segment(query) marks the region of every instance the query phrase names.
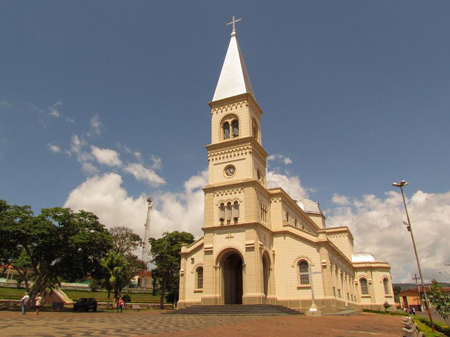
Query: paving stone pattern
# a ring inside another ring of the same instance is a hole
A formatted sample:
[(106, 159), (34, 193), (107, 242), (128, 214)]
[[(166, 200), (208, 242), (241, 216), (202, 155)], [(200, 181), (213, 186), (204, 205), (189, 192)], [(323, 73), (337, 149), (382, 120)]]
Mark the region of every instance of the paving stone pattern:
[(122, 314), (111, 312), (82, 313), (66, 312), (44, 312), (37, 316), (31, 312), (24, 316), (20, 315), (20, 311), (0, 311), (0, 336), (28, 336), (39, 337), (74, 336), (136, 336), (145, 337), (234, 337), (238, 336), (253, 337), (396, 337), (402, 336), (402, 324), (400, 316), (361, 314), (353, 316), (335, 317), (314, 317), (301, 315), (291, 316), (250, 316), (222, 315), (218, 316), (210, 315), (177, 315), (163, 314), (158, 311), (142, 311), (138, 312), (126, 311)]
[(13, 316), (3, 317), (0, 314), (0, 331), (2, 336), (68, 336), (140, 336), (174, 332), (215, 326), (226, 325), (256, 319), (261, 319), (261, 317), (241, 316), (194, 316), (137, 313), (125, 313), (121, 314), (111, 313), (81, 313), (77, 314), (65, 313), (44, 313), (37, 316), (32, 313), (28, 313), (24, 316), (17, 313)]

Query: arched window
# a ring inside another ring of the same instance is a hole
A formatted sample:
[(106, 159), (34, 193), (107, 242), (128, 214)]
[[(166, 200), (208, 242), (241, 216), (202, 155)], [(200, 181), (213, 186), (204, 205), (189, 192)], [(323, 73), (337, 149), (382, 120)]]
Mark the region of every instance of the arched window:
[(220, 221), (224, 221), (225, 217), (225, 207), (224, 203), (221, 203), (220, 206)]
[(369, 294), (368, 287), (367, 279), (363, 278), (360, 279), (361, 293), (363, 295), (367, 295)]
[(225, 139), (229, 139), (230, 137), (230, 126), (228, 122), (225, 122), (223, 125), (223, 138)]
[(203, 267), (198, 267), (196, 270), (196, 289), (203, 289)]
[(384, 291), (387, 296), (390, 293), (389, 288), (390, 288), (389, 285), (389, 280), (386, 278), (384, 278), (383, 281)]
[(235, 119), (232, 123), (233, 137), (238, 137), (239, 135), (239, 122), (236, 120)]
[(235, 201), (234, 204), (234, 217), (237, 221), (237, 218), (239, 218), (239, 205), (238, 201)]
[(255, 120), (253, 120), (252, 123), (252, 134), (255, 139), (258, 139), (258, 128), (257, 124)]
[(228, 202), (227, 205), (227, 220), (231, 221), (232, 217), (232, 206), (231, 202)]
[(309, 264), (307, 261), (303, 260), (299, 262), (298, 267), (299, 265), (300, 284), (303, 285), (308, 285), (310, 284), (309, 273)]

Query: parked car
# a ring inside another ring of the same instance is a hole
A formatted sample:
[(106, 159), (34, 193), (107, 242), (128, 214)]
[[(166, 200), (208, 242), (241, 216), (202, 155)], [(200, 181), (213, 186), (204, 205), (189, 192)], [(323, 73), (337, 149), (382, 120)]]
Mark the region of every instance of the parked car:
[(97, 302), (95, 298), (81, 298), (74, 304), (73, 309), (73, 311), (79, 311), (77, 310), (86, 311), (86, 312), (90, 309), (92, 309), (94, 312), (97, 311)]

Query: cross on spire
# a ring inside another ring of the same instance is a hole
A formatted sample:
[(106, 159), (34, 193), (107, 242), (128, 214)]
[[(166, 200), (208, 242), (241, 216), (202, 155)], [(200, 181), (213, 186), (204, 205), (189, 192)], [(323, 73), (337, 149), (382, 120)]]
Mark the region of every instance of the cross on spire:
[(239, 18), (240, 19), (235, 19), (235, 17), (233, 14), (232, 21), (226, 24), (227, 26), (232, 24), (232, 33), (235, 33), (236, 31), (235, 24), (243, 19)]

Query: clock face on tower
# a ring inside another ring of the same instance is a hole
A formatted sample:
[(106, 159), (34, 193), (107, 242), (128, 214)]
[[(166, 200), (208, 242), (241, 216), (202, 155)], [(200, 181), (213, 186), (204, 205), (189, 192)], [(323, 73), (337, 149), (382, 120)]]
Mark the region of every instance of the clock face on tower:
[(235, 174), (235, 170), (236, 170), (234, 166), (232, 165), (230, 165), (226, 167), (224, 172), (227, 177), (230, 177), (234, 175)]

